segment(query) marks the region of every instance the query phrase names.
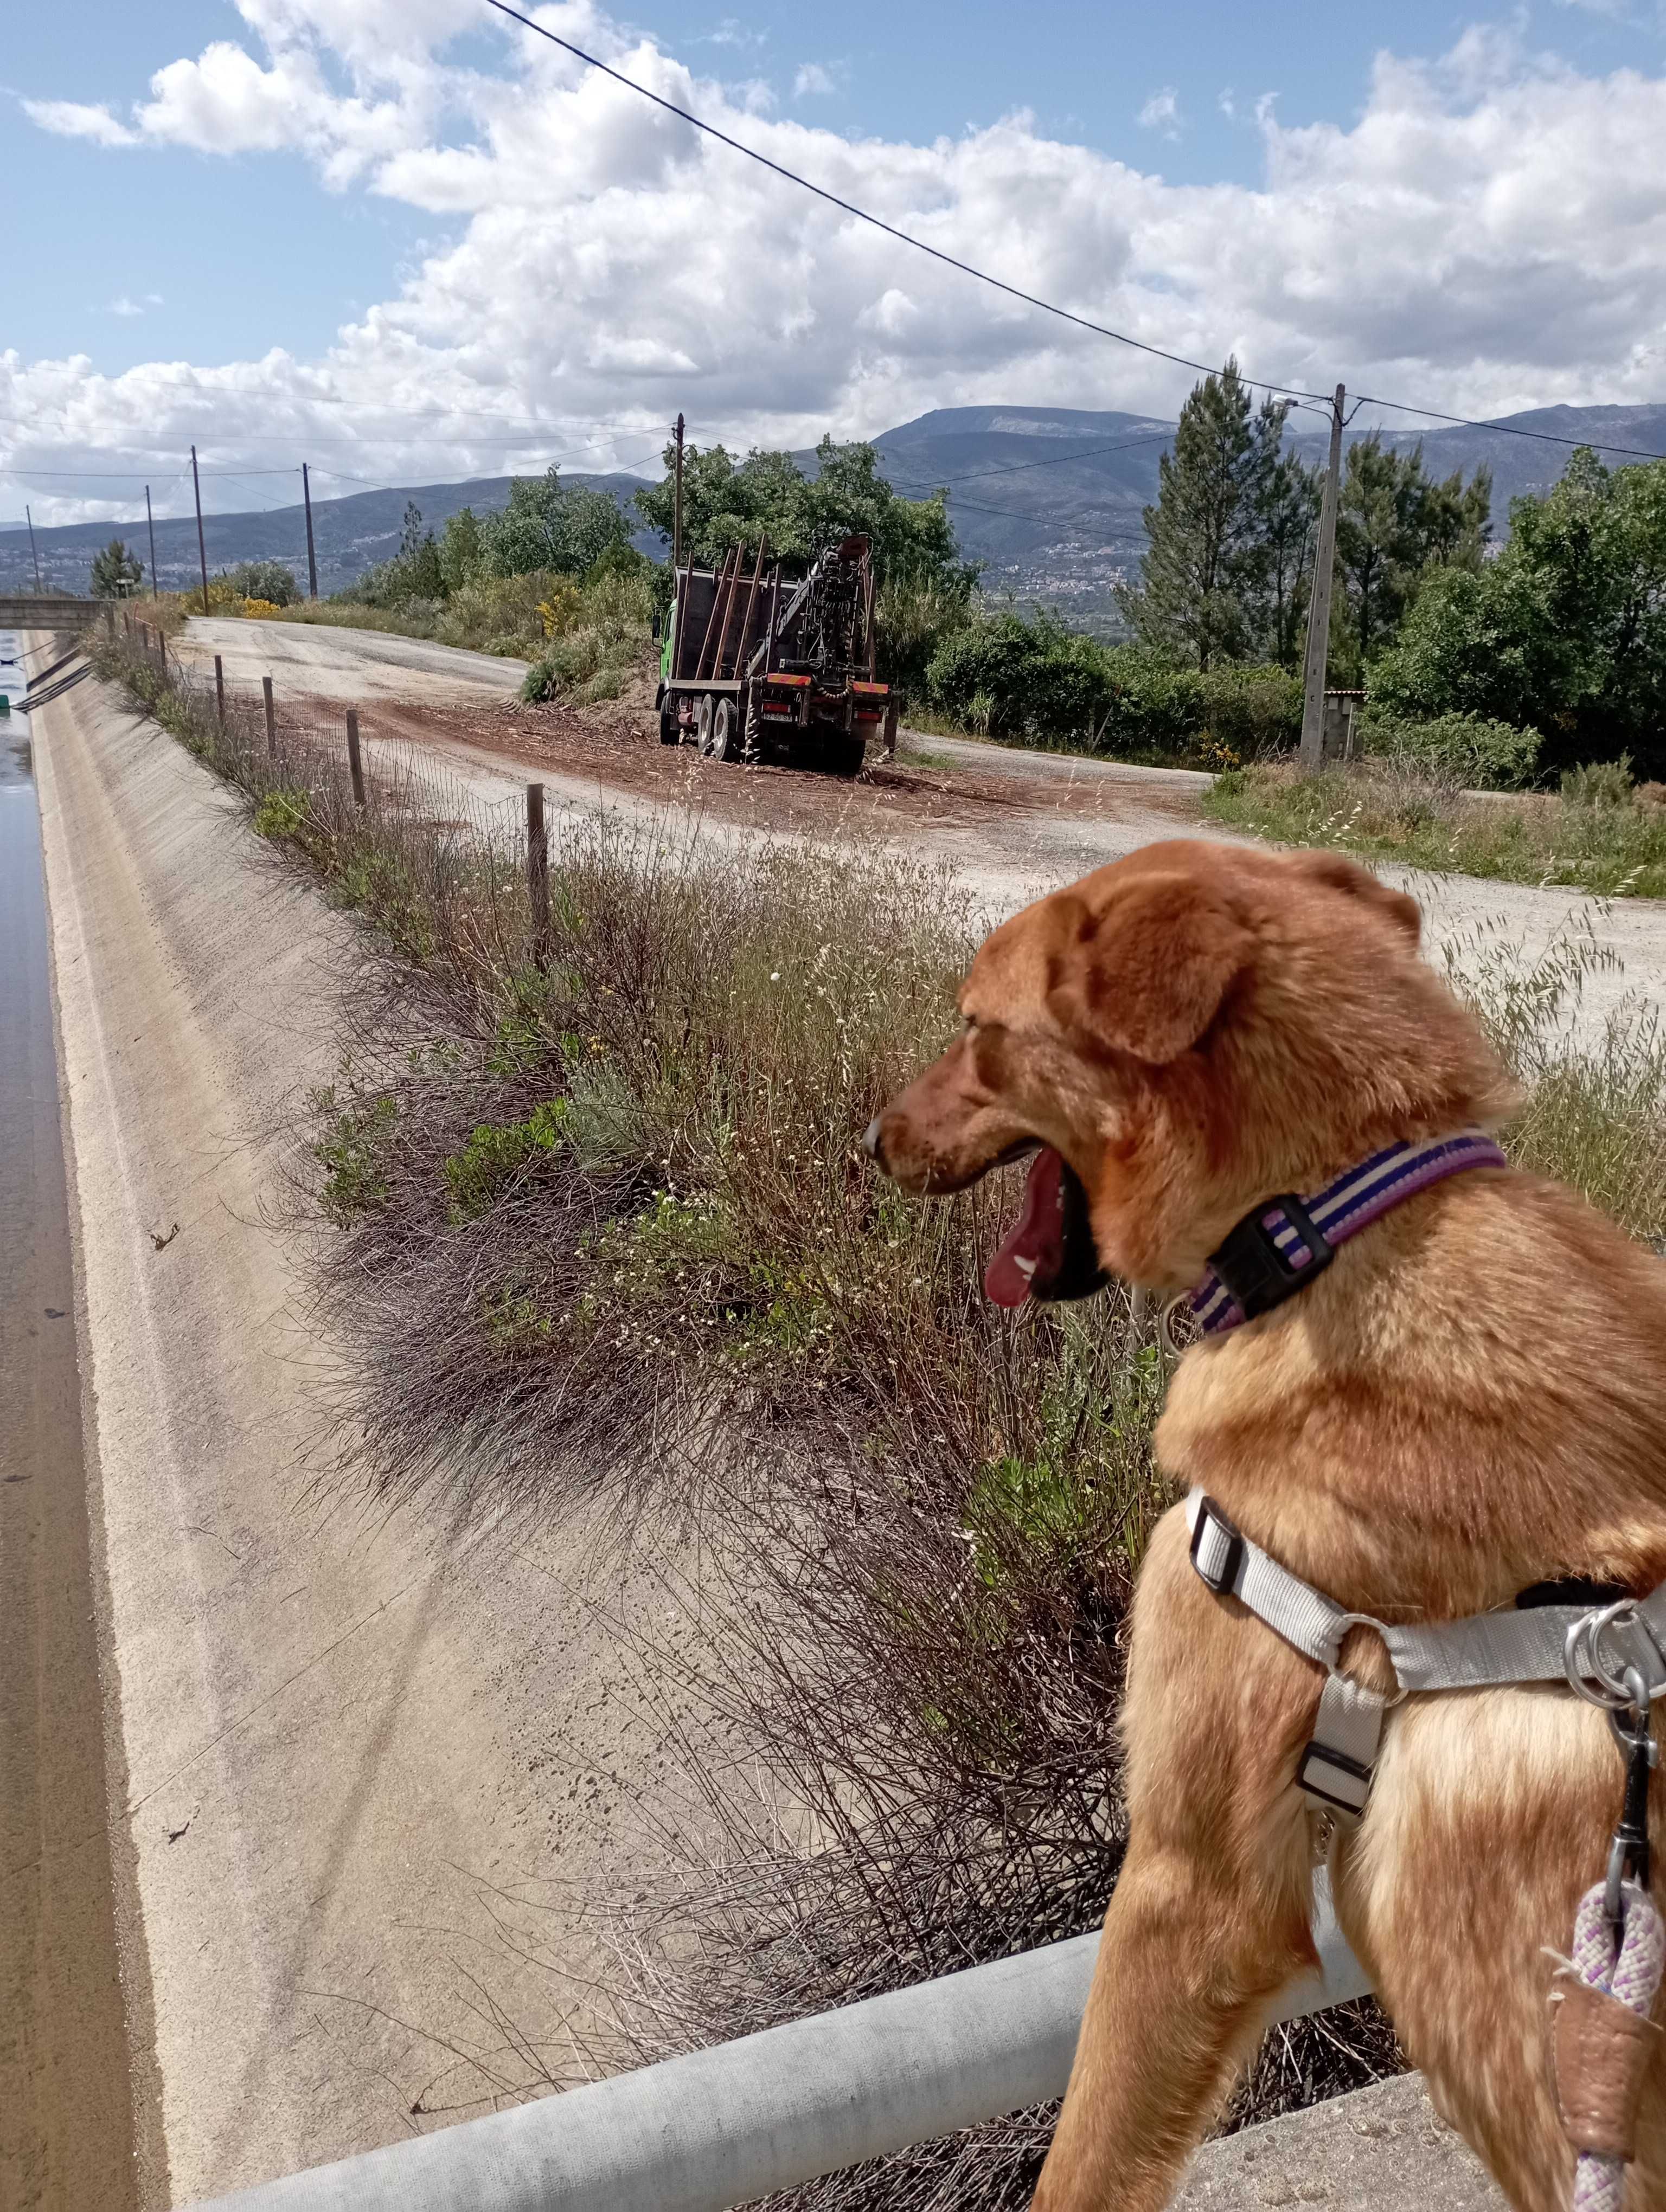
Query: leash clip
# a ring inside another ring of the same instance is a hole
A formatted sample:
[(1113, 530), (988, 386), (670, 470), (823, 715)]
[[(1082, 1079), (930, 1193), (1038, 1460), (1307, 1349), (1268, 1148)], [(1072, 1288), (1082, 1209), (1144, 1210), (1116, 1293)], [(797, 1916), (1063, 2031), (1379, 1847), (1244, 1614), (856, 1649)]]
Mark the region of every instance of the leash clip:
[[(1604, 1893), (1604, 1913), (1617, 1929), (1626, 1916), (1622, 1887), (1628, 1875), (1647, 1893), (1651, 1875), (1651, 1854), (1648, 1826), (1648, 1796), (1651, 1773), (1658, 1762), (1659, 1747), (1653, 1735), (1648, 1688), (1641, 1670), (1631, 1666), (1625, 1674), (1626, 1705), (1610, 1708), (1610, 1724), (1627, 1764), (1621, 1814), (1611, 1842)], [(1629, 1710), (1633, 1725), (1627, 1727), (1621, 1714)]]

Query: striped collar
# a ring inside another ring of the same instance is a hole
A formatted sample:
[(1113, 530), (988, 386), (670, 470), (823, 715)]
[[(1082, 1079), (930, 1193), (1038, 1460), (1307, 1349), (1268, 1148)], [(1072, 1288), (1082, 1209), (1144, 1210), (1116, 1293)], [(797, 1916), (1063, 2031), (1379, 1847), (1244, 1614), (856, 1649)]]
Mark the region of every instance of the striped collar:
[(1474, 1168), (1505, 1168), (1509, 1163), (1494, 1139), (1481, 1128), (1469, 1128), (1453, 1137), (1389, 1146), (1352, 1169), (1305, 1202), (1289, 1195), (1271, 1198), (1243, 1218), (1210, 1257), (1211, 1271), (1189, 1295), (1193, 1312), (1205, 1334), (1222, 1333), (1265, 1312), (1305, 1286), (1329, 1265), (1335, 1248), (1402, 1202), (1452, 1175)]

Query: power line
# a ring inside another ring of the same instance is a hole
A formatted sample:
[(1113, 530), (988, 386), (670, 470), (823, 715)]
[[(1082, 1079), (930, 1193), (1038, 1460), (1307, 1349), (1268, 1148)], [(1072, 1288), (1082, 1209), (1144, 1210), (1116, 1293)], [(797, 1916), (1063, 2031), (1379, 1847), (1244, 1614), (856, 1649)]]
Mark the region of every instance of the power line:
[[(777, 161), (629, 77), (501, 0), (487, 0), (496, 10), (678, 118), (870, 227), (1014, 299), (1076, 326), (1153, 357), (1209, 375), (1218, 374), (1217, 367), (1156, 346), (1032, 295), (896, 227)], [(1599, 450), (1652, 459), (1666, 459), (1666, 453), (1524, 429), (1505, 423), (1460, 416), (1381, 397), (1370, 397), (1365, 404), (1469, 428), (1487, 429), (1573, 447), (1590, 445)], [(1332, 395), (1288, 384), (1240, 375), (1239, 381), (1250, 388), (1329, 404)]]
[[(495, 9), (701, 131), (879, 231), (1020, 301), (1091, 332), (1177, 365), (1213, 375), (1218, 368), (1147, 343), (1078, 314), (1004, 281), (903, 231), (732, 137), (708, 122), (624, 75), (501, 0), (487, 0)], [(1239, 380), (1255, 388), (1316, 399), (1328, 396), (1290, 385), (1244, 378)]]

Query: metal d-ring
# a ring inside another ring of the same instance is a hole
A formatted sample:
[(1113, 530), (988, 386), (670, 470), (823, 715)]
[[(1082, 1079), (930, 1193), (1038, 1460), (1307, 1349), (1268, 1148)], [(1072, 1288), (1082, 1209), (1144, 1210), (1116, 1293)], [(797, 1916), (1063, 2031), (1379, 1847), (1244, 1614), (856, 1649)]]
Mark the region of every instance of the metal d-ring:
[(1161, 1349), (1170, 1359), (1178, 1361), (1198, 1338), (1193, 1337), (1188, 1344), (1177, 1341), (1172, 1328), (1172, 1318), (1182, 1308), (1190, 1308), (1190, 1293), (1183, 1292), (1166, 1302), (1158, 1313), (1158, 1333)]
[(1632, 1707), (1633, 1701), (1625, 1675), (1636, 1670), (1627, 1669), (1617, 1677), (1608, 1671), (1599, 1655), (1599, 1639), (1625, 1614), (1635, 1615), (1635, 1601), (1627, 1596), (1583, 1616), (1569, 1628), (1565, 1644), (1565, 1672), (1569, 1684), (1584, 1700), (1612, 1713)]

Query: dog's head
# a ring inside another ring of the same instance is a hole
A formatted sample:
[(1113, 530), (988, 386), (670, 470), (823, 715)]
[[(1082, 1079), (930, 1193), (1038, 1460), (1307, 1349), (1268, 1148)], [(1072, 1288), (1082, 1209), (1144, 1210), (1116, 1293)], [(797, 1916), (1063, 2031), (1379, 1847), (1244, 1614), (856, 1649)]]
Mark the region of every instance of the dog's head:
[(1380, 1145), (1500, 1118), (1513, 1094), (1476, 1022), (1419, 957), (1416, 903), (1335, 853), (1274, 854), (1192, 841), (1152, 845), (1029, 907), (996, 929), (980, 949), (959, 996), (964, 1033), (876, 1118), (866, 1135), (873, 1158), (905, 1188), (927, 1194), (962, 1190), (1001, 1163), (1035, 1154), (1018, 1218), (989, 1266), (985, 1284), (999, 1304), (1083, 1295), (1110, 1270), (1134, 1281), (1177, 1290), (1196, 1280), (1225, 1231), (1261, 1197), (1315, 1188)]

